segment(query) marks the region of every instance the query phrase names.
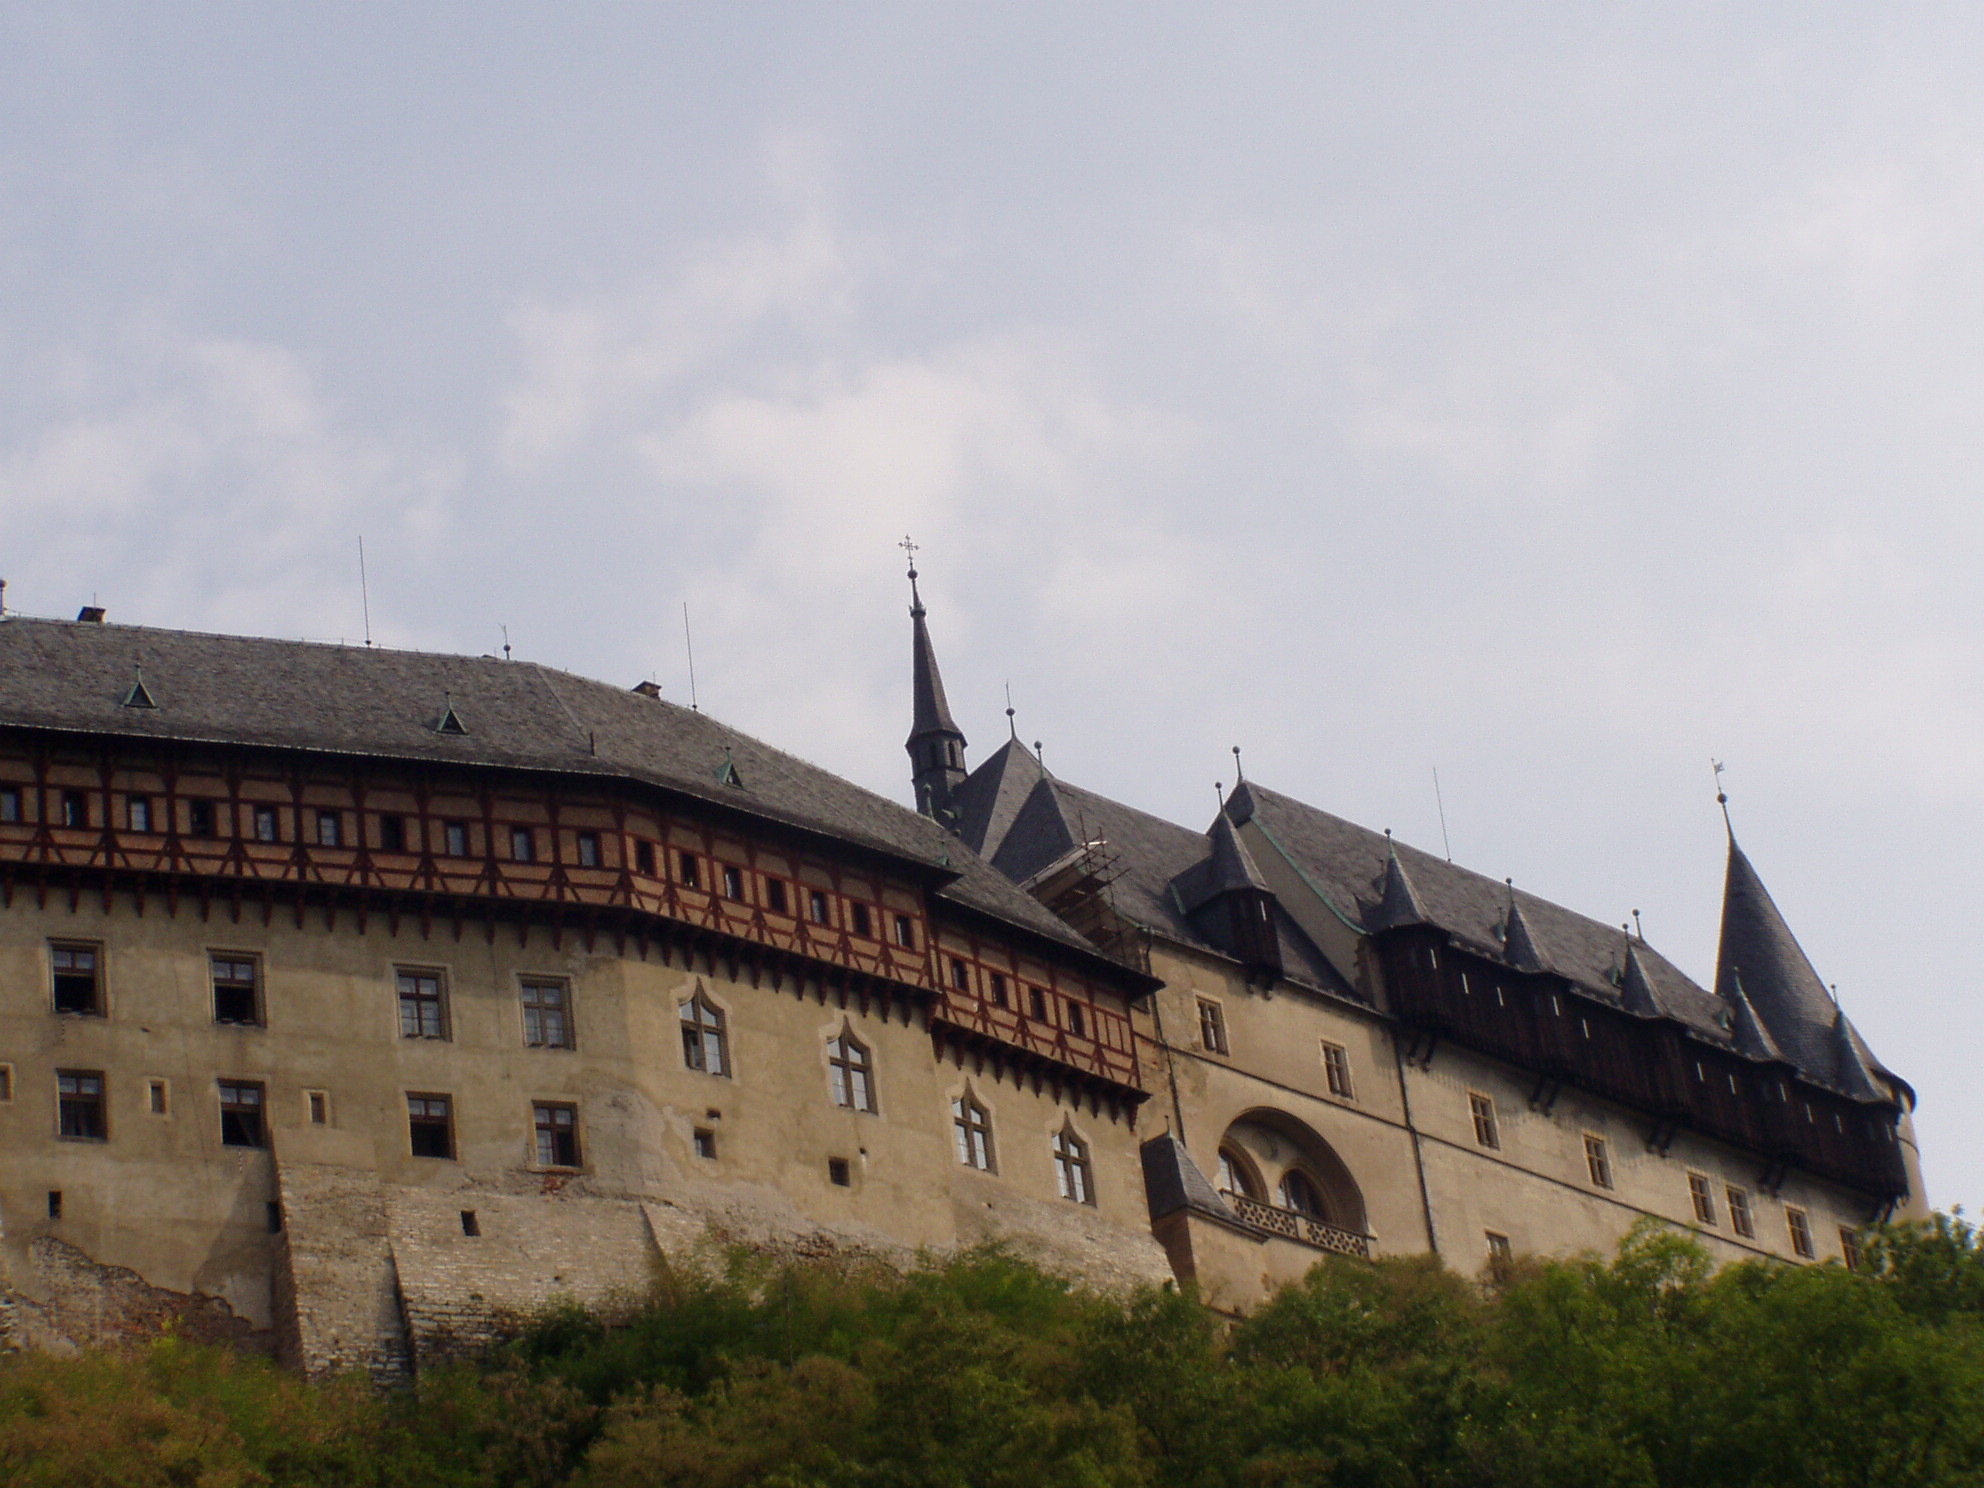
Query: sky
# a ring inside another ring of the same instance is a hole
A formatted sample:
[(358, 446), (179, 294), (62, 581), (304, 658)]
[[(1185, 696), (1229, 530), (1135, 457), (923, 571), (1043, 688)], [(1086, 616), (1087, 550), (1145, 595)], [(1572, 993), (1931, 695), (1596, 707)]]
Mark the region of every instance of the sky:
[(1699, 980), (1712, 982), (1725, 846), (1710, 759), (1722, 760), (1735, 830), (1814, 961), (1883, 1060), (1914, 1084), (1931, 1202), (1984, 1206), (1984, 1007), (1978, 970), (1984, 411), (1984, 19), (1974, 8), (1684, 4), (1181, 6), (1177, 5), (0, 5), (0, 569), (10, 610), (60, 617), (96, 600), (116, 623), (354, 641), (396, 646), (516, 656), (690, 700), (683, 605), (693, 627), (696, 701), (724, 720), (907, 802), (908, 598), (899, 541), (912, 534), (947, 685), (975, 763), (1016, 727), (1059, 776), (1174, 820), (1204, 827), (1240, 745), (1248, 777), (1616, 924), (1639, 910), (1647, 937)]

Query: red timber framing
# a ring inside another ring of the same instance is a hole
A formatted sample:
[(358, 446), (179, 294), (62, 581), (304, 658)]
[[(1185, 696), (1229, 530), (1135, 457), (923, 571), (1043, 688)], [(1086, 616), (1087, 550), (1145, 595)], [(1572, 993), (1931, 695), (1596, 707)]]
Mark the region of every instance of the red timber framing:
[[(22, 731), (0, 739), (0, 785), (21, 791), (21, 821), (0, 823), (0, 900), (100, 897), (106, 912), (123, 895), (141, 917), (152, 903), (201, 915), (320, 915), (329, 929), (344, 915), (361, 935), (374, 917), (453, 934), (548, 931), (555, 947), (568, 935), (683, 959), (735, 977), (911, 1017), (921, 1007), (939, 1049), (1008, 1067), (1116, 1112), (1143, 1100), (1124, 994), (1046, 956), (976, 928), (962, 932), (932, 918), (933, 898), (911, 868), (804, 834), (694, 806), (636, 782), (212, 746), (78, 747), (72, 740)], [(1050, 995), (1055, 1015), (1043, 1026), (946, 989), (939, 941)], [(87, 826), (63, 825), (63, 801), (74, 795), (86, 806)], [(147, 801), (152, 831), (130, 831), (132, 797)], [(257, 836), (257, 812), (274, 812), (275, 841)], [(403, 851), (388, 848), (386, 818), (399, 818)], [(827, 896), (826, 923), (811, 918), (813, 892)], [(531, 834), (527, 859), (512, 851), (518, 828)], [(596, 843), (596, 862), (581, 863), (580, 836)], [(211, 832), (194, 834), (196, 808), (211, 817)], [(898, 943), (897, 917), (908, 917), (910, 945)], [(729, 896), (727, 868), (738, 870), (740, 896)], [(697, 862), (693, 885), (683, 867), (685, 853)]]
[(1376, 941), (1392, 1012), (1405, 1030), (1409, 1056), (1429, 1063), (1440, 1040), (1492, 1055), (1536, 1076), (1532, 1104), (1546, 1110), (1561, 1088), (1573, 1085), (1646, 1115), (1648, 1146), (1664, 1151), (1681, 1127), (1763, 1156), (1759, 1185), (1774, 1192), (1790, 1166), (1847, 1186), (1880, 1203), (1893, 1203), (1909, 1191), (1897, 1134), (1898, 1107), (1859, 1102), (1806, 1080), (1785, 1063), (1750, 1059), (1665, 1018), (1642, 1017), (1604, 1003), (1555, 977), (1519, 973), (1436, 932), (1411, 928), (1382, 934)]

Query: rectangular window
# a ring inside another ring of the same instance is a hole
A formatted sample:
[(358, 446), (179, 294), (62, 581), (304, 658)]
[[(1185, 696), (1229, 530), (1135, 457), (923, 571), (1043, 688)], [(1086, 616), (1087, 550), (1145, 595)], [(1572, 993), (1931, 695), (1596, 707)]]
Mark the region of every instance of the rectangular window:
[(576, 1107), (567, 1104), (537, 1103), (533, 1106), (537, 1161), (540, 1167), (576, 1168), (580, 1166), (580, 1151), (576, 1120)]
[(256, 961), (244, 957), (216, 955), (210, 958), (215, 1022), (253, 1025), (261, 1023), (261, 1014)]
[(465, 857), (469, 855), (467, 824), (457, 821), (444, 822), (443, 835), (445, 855), (452, 857)]
[(593, 868), (600, 866), (601, 859), (600, 840), (596, 833), (582, 832), (576, 836), (576, 845), (578, 865), (582, 867)]
[(15, 823), (22, 820), (22, 795), (17, 787), (0, 788), (0, 823)]
[(410, 1150), (412, 1156), (453, 1160), (455, 1153), (452, 1129), (451, 1102), (446, 1095), (408, 1094)]
[(1840, 1226), (1838, 1231), (1843, 1262), (1846, 1270), (1857, 1272), (1862, 1268), (1862, 1256), (1858, 1233), (1854, 1227)]
[(826, 925), (830, 923), (830, 911), (828, 897), (822, 890), (809, 890), (809, 916), (815, 924)]
[(1324, 1040), (1321, 1046), (1323, 1063), (1328, 1091), (1333, 1096), (1346, 1100), (1354, 1098), (1347, 1048)]
[(950, 971), (952, 987), (961, 992), (970, 992), (970, 972), (967, 962), (961, 958), (952, 957), (950, 961)]
[(255, 840), (266, 843), (274, 843), (280, 841), (278, 814), (275, 808), (267, 806), (258, 806), (253, 809), (253, 824)]
[(1697, 1222), (1709, 1226), (1717, 1225), (1718, 1220), (1714, 1195), (1708, 1178), (1701, 1173), (1691, 1172), (1687, 1176), (1694, 1216)]
[(1738, 1235), (1746, 1239), (1755, 1239), (1755, 1227), (1749, 1197), (1744, 1190), (1730, 1185), (1726, 1190), (1726, 1198), (1732, 1227)]
[(49, 1190), (47, 1194), (47, 1215), (50, 1220), (60, 1220), (63, 1216), (63, 1194), (61, 1190)]
[(1222, 1007), (1219, 1003), (1206, 999), (1197, 999), (1197, 1008), (1199, 1036), (1202, 1047), (1209, 1052), (1224, 1054), (1229, 1052)]
[(1061, 1198), (1092, 1206), (1095, 1202), (1092, 1172), (1088, 1144), (1071, 1131), (1064, 1128), (1055, 1138), (1053, 1146), (1058, 1188)]
[(101, 948), (93, 945), (51, 945), (54, 1008), (57, 1012), (91, 1016), (102, 1016)]
[(1486, 1149), (1496, 1150), (1500, 1148), (1499, 1130), (1494, 1102), (1488, 1095), (1470, 1092), (1468, 1097), (1475, 1138), (1478, 1145)]
[(146, 1081), (147, 1095), (147, 1109), (150, 1115), (162, 1117), (170, 1114), (169, 1083), (163, 1078), (153, 1078)]
[(876, 1109), (873, 1085), (873, 1062), (871, 1052), (849, 1032), (827, 1041), (831, 1092), (835, 1104), (845, 1108), (873, 1113)]
[(526, 827), (512, 827), (510, 835), (510, 855), (513, 861), (526, 864), (534, 861), (534, 840), (532, 831)]
[(1786, 1208), (1787, 1225), (1794, 1252), (1801, 1259), (1810, 1260), (1816, 1256), (1808, 1216), (1804, 1211), (1796, 1208)]
[(1512, 1247), (1510, 1239), (1506, 1234), (1490, 1230), (1484, 1232), (1489, 1269), (1491, 1273), (1499, 1277), (1505, 1274), (1512, 1264)]
[(1588, 1172), (1592, 1184), (1600, 1189), (1611, 1190), (1614, 1184), (1608, 1143), (1604, 1138), (1587, 1133), (1583, 1139)]
[(729, 1072), (726, 1019), (723, 1012), (699, 992), (680, 1006), (680, 1017), (685, 1066), (690, 1069), (718, 1076), (727, 1076)]
[(527, 980), (522, 983), (521, 997), (525, 1043), (527, 1047), (572, 1048), (574, 1044), (570, 1012), (570, 995), (567, 983), (554, 980)]
[(768, 877), (765, 881), (765, 897), (767, 909), (782, 916), (788, 912), (788, 899), (786, 885), (782, 880)]
[(734, 901), (741, 901), (745, 898), (743, 873), (739, 868), (726, 864), (722, 869), (723, 893), (725, 897)]
[(971, 1096), (953, 1098), (954, 1132), (959, 1160), (963, 1165), (982, 1171), (994, 1171), (989, 1115)]
[(149, 798), (141, 795), (134, 795), (127, 798), (127, 814), (128, 830), (134, 833), (147, 834), (153, 831), (152, 803)]
[(700, 887), (700, 867), (698, 858), (693, 854), (681, 851), (678, 855), (678, 877), (684, 886), (694, 889)]
[(844, 1188), (851, 1187), (851, 1165), (847, 1159), (838, 1157), (829, 1157), (828, 1162), (828, 1173), (830, 1184)]
[(213, 802), (202, 799), (195, 799), (188, 802), (189, 835), (195, 838), (212, 838), (215, 834), (215, 819)]
[(714, 1160), (718, 1154), (715, 1131), (708, 1128), (695, 1128), (693, 1132), (693, 1149), (696, 1157), (708, 1160)]
[(652, 877), (656, 870), (656, 863), (653, 844), (645, 840), (635, 840), (635, 869), (641, 875)]
[(479, 1222), (478, 1212), (474, 1210), (461, 1210), (459, 1216), (462, 1233), (465, 1237), (474, 1238), (480, 1237), (481, 1233)]
[(905, 948), (914, 949), (915, 943), (914, 923), (910, 915), (896, 914), (894, 918), (895, 941), (898, 945)]
[(100, 1141), (107, 1139), (107, 1129), (104, 1074), (100, 1071), (58, 1071), (59, 1135), (63, 1138)]
[(321, 1090), (307, 1090), (305, 1094), (306, 1117), (310, 1125), (324, 1126), (329, 1124), (329, 1103), (328, 1092)]
[(870, 910), (866, 904), (856, 903), (851, 906), (851, 917), (853, 933), (860, 938), (872, 938), (872, 926)]
[(1071, 1034), (1078, 1037), (1086, 1037), (1086, 1019), (1083, 1005), (1068, 999), (1064, 1004), (1066, 1027)]
[(333, 810), (318, 810), (316, 814), (316, 840), (318, 846), (334, 848), (341, 846), (341, 830), (342, 820), (341, 813)]
[(1049, 1021), (1046, 995), (1043, 989), (1030, 986), (1027, 990), (1030, 1017), (1036, 1022), (1045, 1023)]
[(380, 851), (391, 853), (402, 853), (406, 851), (406, 818), (392, 813), (378, 817)]
[(258, 1083), (222, 1081), (218, 1085), (221, 1116), (221, 1143), (227, 1146), (258, 1148), (266, 1146), (266, 1133), (263, 1114), (263, 1087)]
[(64, 791), (61, 800), (61, 826), (74, 829), (87, 829), (90, 824), (89, 804), (87, 794), (77, 791)]
[(396, 973), (402, 1037), (447, 1040), (448, 1034), (444, 993), (440, 975), (434, 972), (401, 970)]
[(1008, 1006), (1008, 995), (1006, 979), (1002, 974), (995, 972), (988, 974), (990, 1001), (1002, 1010)]
[(14, 1067), (10, 1064), (0, 1064), (0, 1103), (11, 1103), (13, 1099), (14, 1083)]

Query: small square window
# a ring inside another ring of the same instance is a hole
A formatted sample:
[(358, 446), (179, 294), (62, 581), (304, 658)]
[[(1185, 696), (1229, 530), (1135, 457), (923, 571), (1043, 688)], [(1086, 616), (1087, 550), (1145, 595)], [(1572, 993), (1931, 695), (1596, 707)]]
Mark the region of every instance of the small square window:
[(333, 810), (319, 810), (316, 814), (316, 840), (318, 846), (334, 848), (341, 846), (342, 830), (342, 814)]
[(635, 840), (635, 867), (639, 874), (651, 877), (655, 874), (656, 868), (654, 845), (647, 840)]
[(1754, 1239), (1756, 1233), (1750, 1201), (1747, 1191), (1730, 1185), (1726, 1190), (1726, 1198), (1732, 1227), (1738, 1235), (1746, 1239)]
[(826, 925), (830, 923), (830, 908), (827, 894), (820, 889), (809, 890), (809, 917), (815, 924)]
[(129, 831), (136, 834), (150, 834), (153, 830), (153, 812), (151, 800), (147, 796), (134, 795), (127, 798), (127, 818)]
[(451, 1101), (446, 1095), (408, 1094), (410, 1149), (412, 1156), (453, 1160), (455, 1153), (453, 1140)]
[(146, 1081), (147, 1099), (147, 1110), (150, 1115), (163, 1117), (170, 1114), (170, 1099), (169, 1082), (162, 1078), (151, 1078)]
[(1499, 1129), (1496, 1110), (1492, 1097), (1471, 1091), (1468, 1098), (1475, 1138), (1478, 1145), (1485, 1149), (1496, 1150), (1500, 1149)]
[(717, 1155), (716, 1133), (711, 1129), (698, 1127), (693, 1130), (693, 1149), (696, 1157), (713, 1161)]
[(77, 829), (87, 829), (90, 825), (89, 801), (85, 793), (78, 791), (64, 791), (61, 798), (61, 825), (66, 828)]
[(513, 860), (520, 863), (529, 863), (534, 861), (534, 843), (533, 834), (528, 827), (512, 827), (510, 834), (510, 855)]
[(582, 867), (593, 868), (600, 866), (601, 858), (600, 839), (596, 833), (582, 832), (577, 834), (576, 845), (578, 865)]
[(390, 853), (402, 853), (407, 850), (406, 817), (395, 814), (387, 814), (379, 816), (379, 846), (382, 851)]
[(1329, 1094), (1340, 1099), (1349, 1100), (1354, 1098), (1348, 1052), (1344, 1046), (1325, 1041), (1321, 1044), (1322, 1060)]
[(227, 1146), (258, 1148), (266, 1146), (266, 1131), (263, 1113), (263, 1087), (258, 1083), (221, 1081), (219, 1085), (221, 1120), (221, 1143)]
[(871, 913), (868, 905), (854, 902), (851, 906), (851, 918), (853, 934), (861, 938), (872, 938), (872, 928)]
[(782, 915), (788, 913), (788, 896), (785, 882), (777, 878), (766, 878), (765, 883), (765, 898), (767, 908), (774, 913)]
[(1810, 1260), (1816, 1256), (1808, 1217), (1805, 1211), (1795, 1208), (1786, 1208), (1787, 1225), (1794, 1252), (1801, 1259)]
[(693, 889), (700, 888), (700, 860), (692, 853), (680, 852), (678, 856), (678, 876), (681, 883), (686, 887)]
[(278, 813), (274, 807), (258, 806), (253, 809), (253, 827), (255, 840), (266, 843), (274, 843), (280, 841)]
[(835, 1186), (846, 1188), (851, 1186), (851, 1165), (848, 1159), (840, 1157), (829, 1157), (828, 1162), (828, 1174), (830, 1183)]
[(93, 945), (57, 944), (51, 947), (54, 1007), (57, 1012), (89, 1016), (101, 1016), (103, 1011), (101, 971), (102, 967), (101, 948)]
[(1206, 999), (1197, 999), (1197, 1009), (1200, 1041), (1203, 1048), (1210, 1052), (1221, 1054), (1229, 1053), (1222, 1008), (1219, 1003)]
[(214, 1005), (214, 1021), (255, 1026), (261, 1022), (258, 965), (252, 958), (239, 956), (217, 955), (210, 958)]
[(525, 1044), (529, 1047), (560, 1048), (568, 1049), (574, 1046), (573, 1033), (570, 1015), (570, 993), (568, 984), (559, 980), (533, 979), (522, 982), (521, 999)]
[(203, 799), (193, 799), (188, 802), (189, 837), (205, 839), (215, 837), (215, 818), (213, 802)]
[(57, 1072), (58, 1090), (58, 1132), (61, 1137), (76, 1140), (102, 1141), (107, 1139), (107, 1129), (104, 1074), (100, 1071), (65, 1070)]
[(444, 855), (452, 857), (465, 857), (469, 856), (468, 831), (465, 823), (457, 821), (447, 821), (443, 827)]
[(22, 821), (22, 793), (17, 787), (0, 788), (0, 823), (15, 823)]
[(306, 1117), (309, 1124), (319, 1126), (329, 1126), (330, 1104), (328, 1093), (322, 1090), (308, 1090), (304, 1092)]
[(904, 948), (914, 949), (916, 943), (913, 918), (906, 914), (898, 914), (894, 916), (895, 943)]
[(449, 1037), (443, 985), (438, 972), (399, 970), (396, 975), (402, 1037), (445, 1040)]
[(1606, 1190), (1613, 1189), (1614, 1183), (1608, 1143), (1603, 1137), (1587, 1133), (1583, 1138), (1589, 1178), (1595, 1187)]
[(1707, 1175), (1691, 1171), (1687, 1176), (1694, 1218), (1698, 1223), (1709, 1226), (1717, 1226), (1718, 1220), (1715, 1198)]
[(576, 1168), (580, 1166), (580, 1151), (575, 1107), (569, 1104), (535, 1103), (533, 1109), (537, 1164), (542, 1167)]
[(726, 864), (722, 869), (723, 896), (734, 901), (741, 901), (745, 898), (743, 873), (739, 868)]

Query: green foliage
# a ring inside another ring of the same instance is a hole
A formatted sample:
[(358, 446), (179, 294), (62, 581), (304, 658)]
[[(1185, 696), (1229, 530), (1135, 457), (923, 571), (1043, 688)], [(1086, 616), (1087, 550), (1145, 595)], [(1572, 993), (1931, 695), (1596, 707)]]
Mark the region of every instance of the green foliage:
[(562, 1308), (481, 1363), (428, 1372), (414, 1390), (383, 1396), (358, 1379), (311, 1386), (260, 1361), (167, 1338), (133, 1351), (0, 1360), (0, 1481), (18, 1485), (417, 1488), (478, 1484), (563, 1488), (1237, 1488), (1323, 1484), (1360, 1488), (1702, 1488), (1968, 1484), (1984, 1481), (1984, 1238), (1958, 1214), (1873, 1235), (1863, 1271), (1756, 1263), (1715, 1270), (1694, 1240), (1653, 1224), (1634, 1230), (1614, 1257), (1523, 1263), (1484, 1284), (1451, 1274), (1429, 1259), (1327, 1260), (1245, 1320), (1222, 1319), (1174, 1289), (1098, 1298), (993, 1250), (932, 1264), (912, 1274), (826, 1264), (780, 1268), (740, 1257), (722, 1280), (664, 1273), (644, 1307), (611, 1319)]

